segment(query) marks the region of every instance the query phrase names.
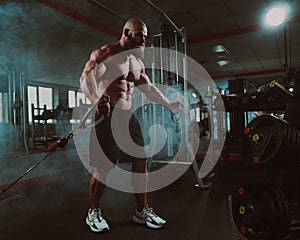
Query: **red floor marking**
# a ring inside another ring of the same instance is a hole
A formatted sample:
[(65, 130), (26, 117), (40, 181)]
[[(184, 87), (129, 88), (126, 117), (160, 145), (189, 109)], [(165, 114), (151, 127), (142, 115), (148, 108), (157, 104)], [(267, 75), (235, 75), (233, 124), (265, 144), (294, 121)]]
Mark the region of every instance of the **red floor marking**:
[[(74, 170), (70, 170), (59, 173), (48, 175), (46, 175), (18, 182), (13, 186), (9, 189), (6, 191), (9, 192), (18, 191), (39, 186), (57, 181), (64, 178), (74, 176), (79, 174), (82, 173), (82, 169), (78, 169)], [(0, 185), (0, 192), (1, 192), (10, 184)]]

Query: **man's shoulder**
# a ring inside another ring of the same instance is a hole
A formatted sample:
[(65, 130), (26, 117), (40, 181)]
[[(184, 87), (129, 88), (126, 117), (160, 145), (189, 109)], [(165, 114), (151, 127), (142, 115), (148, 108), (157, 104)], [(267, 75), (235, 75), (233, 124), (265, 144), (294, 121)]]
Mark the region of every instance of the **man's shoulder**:
[(91, 59), (95, 60), (96, 62), (100, 62), (106, 59), (107, 56), (110, 52), (111, 47), (112, 49), (113, 44), (106, 44), (108, 45), (103, 45), (103, 46), (93, 50), (91, 54)]
[(106, 44), (102, 46), (98, 49), (102, 51), (107, 51), (112, 49), (115, 45), (116, 44)]

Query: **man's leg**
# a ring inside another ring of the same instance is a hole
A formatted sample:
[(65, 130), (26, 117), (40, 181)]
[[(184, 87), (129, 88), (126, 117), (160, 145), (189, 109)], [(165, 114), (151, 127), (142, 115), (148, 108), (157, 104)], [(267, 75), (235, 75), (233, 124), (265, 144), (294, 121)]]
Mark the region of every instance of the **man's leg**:
[(104, 191), (105, 188), (105, 184), (103, 183), (103, 179), (100, 181), (98, 180), (100, 176), (99, 172), (97, 171), (95, 171), (90, 180), (90, 207), (92, 211), (95, 208), (99, 208), (100, 200)]
[(109, 171), (106, 171), (100, 175), (99, 171), (97, 169), (93, 175), (90, 180), (90, 208), (88, 212), (88, 214), (86, 218), (86, 223), (90, 228), (93, 232), (103, 232), (101, 231), (109, 230), (109, 227), (106, 221), (102, 216), (101, 210), (99, 207), (100, 201), (104, 191), (105, 187), (105, 180), (107, 176), (108, 172)]
[(134, 161), (132, 164), (132, 172), (135, 173), (140, 173), (138, 176), (134, 174), (132, 176), (132, 184), (135, 191), (136, 191), (135, 196), (137, 208), (138, 211), (142, 211), (145, 206), (146, 206), (147, 202), (147, 190), (148, 176), (146, 164), (146, 160), (137, 160), (139, 161)]
[[(133, 162), (132, 169), (132, 183), (133, 187), (136, 192), (135, 194), (136, 202), (136, 208), (135, 213), (133, 217), (133, 221), (139, 224), (146, 224), (150, 228), (158, 229), (163, 227), (166, 223), (166, 221), (158, 216), (153, 210), (153, 209), (148, 206), (147, 201), (147, 190), (148, 176), (146, 164), (146, 160), (138, 160)], [(140, 173), (138, 175), (133, 173)]]

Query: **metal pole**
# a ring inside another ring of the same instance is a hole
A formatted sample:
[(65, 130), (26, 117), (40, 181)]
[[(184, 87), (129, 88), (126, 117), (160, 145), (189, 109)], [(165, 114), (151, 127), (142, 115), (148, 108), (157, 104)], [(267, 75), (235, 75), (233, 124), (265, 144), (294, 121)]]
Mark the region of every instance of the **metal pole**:
[(23, 106), (23, 98), (22, 81), (22, 71), (18, 72), (18, 78), (19, 84), (18, 88), (19, 94), (18, 107), (17, 111), (19, 111), (19, 115), (20, 131), (19, 137), (20, 139), (20, 150), (23, 151), (23, 144), (21, 143), (24, 143), (24, 120), (23, 115), (24, 111)]
[(14, 125), (14, 129), (15, 131), (17, 130), (16, 127), (16, 111), (14, 107), (14, 106), (16, 99), (16, 82), (15, 82), (16, 80), (15, 71), (12, 71), (12, 106), (13, 112), (12, 121)]
[(24, 72), (21, 72), (20, 78), (21, 78), (20, 86), (21, 90), (22, 102), (22, 118), (23, 128), (24, 134), (23, 134), (25, 149), (27, 154), (29, 153), (28, 144), (28, 115), (27, 94), (26, 94), (27, 92), (25, 88)]
[(160, 57), (160, 83), (163, 84), (164, 84), (164, 80), (163, 67), (164, 67), (163, 64), (163, 55), (162, 51), (163, 45), (163, 38), (164, 37), (160, 36), (159, 41)]
[(10, 124), (11, 127), (12, 119), (12, 78), (11, 73), (8, 73), (8, 121)]
[(108, 11), (114, 15), (124, 20), (126, 20), (126, 18), (125, 18), (113, 10), (101, 3), (96, 0), (89, 0), (93, 2), (94, 2), (94, 3)]
[(149, 0), (144, 0), (155, 9), (167, 19), (168, 21), (174, 28), (179, 34), (183, 39), (185, 36), (183, 32), (182, 34), (182, 32), (176, 25), (168, 16), (165, 12), (162, 11), (159, 7)]
[(179, 69), (178, 62), (178, 45), (177, 32), (175, 32), (174, 36), (175, 40), (174, 38), (175, 42), (175, 57), (176, 73), (176, 82), (178, 85), (179, 81), (179, 74), (178, 67)]

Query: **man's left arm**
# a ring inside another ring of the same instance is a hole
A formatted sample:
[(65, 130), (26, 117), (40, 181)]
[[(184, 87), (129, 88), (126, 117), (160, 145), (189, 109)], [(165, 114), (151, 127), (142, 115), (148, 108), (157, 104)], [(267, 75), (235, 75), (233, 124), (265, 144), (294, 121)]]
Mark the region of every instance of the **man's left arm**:
[(139, 80), (135, 82), (135, 86), (142, 92), (143, 92), (148, 99), (161, 105), (169, 109), (174, 113), (178, 113), (178, 112), (182, 111), (183, 107), (181, 103), (178, 101), (172, 102), (164, 96), (162, 92), (154, 85), (151, 82), (149, 78), (143, 70), (140, 75), (140, 79)]

